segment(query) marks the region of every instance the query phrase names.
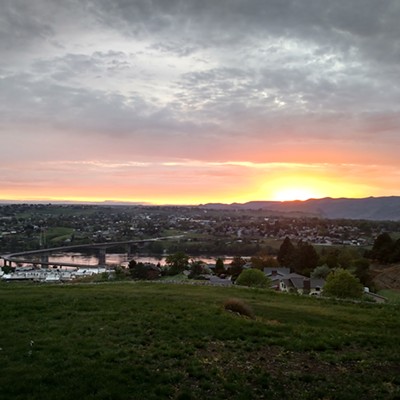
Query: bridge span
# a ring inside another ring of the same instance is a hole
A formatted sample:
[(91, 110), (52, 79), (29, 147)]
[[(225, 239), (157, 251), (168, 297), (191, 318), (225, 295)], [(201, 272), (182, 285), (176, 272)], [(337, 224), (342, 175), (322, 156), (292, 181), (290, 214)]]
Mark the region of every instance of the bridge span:
[[(174, 235), (176, 236), (171, 236), (143, 239), (109, 242), (74, 245), (73, 245), (42, 249), (0, 255), (0, 259), (3, 259), (4, 266), (8, 266), (12, 267), (13, 263), (17, 265), (27, 263), (31, 264), (35, 267), (39, 266), (44, 267), (54, 266), (61, 267), (82, 267), (81, 264), (58, 261), (49, 261), (50, 254), (55, 252), (76, 250), (89, 249), (97, 249), (98, 266), (106, 267), (106, 257), (107, 249), (120, 246), (125, 245), (128, 254), (131, 254), (131, 246), (144, 243), (172, 239), (178, 239), (184, 236), (182, 235)], [(40, 259), (32, 258), (28, 258), (31, 256), (40, 256)]]

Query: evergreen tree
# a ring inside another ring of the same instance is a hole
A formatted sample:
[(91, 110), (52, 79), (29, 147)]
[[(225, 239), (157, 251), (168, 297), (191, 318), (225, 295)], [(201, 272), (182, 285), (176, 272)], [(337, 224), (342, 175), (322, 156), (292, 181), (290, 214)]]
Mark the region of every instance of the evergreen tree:
[(239, 276), (243, 270), (243, 266), (247, 263), (246, 262), (243, 258), (239, 256), (235, 256), (230, 264), (229, 273), (232, 277), (233, 282)]
[(223, 260), (220, 258), (219, 257), (216, 261), (215, 267), (214, 271), (216, 275), (218, 275), (225, 274), (226, 272)]
[(392, 249), (392, 250), (390, 258), (390, 262), (400, 262), (400, 239), (399, 239), (393, 244)]
[(293, 264), (293, 268), (296, 273), (304, 275), (309, 276), (311, 272), (318, 266), (319, 257), (314, 247), (310, 244), (306, 242), (300, 241), (295, 252), (295, 256)]
[(394, 245), (393, 241), (389, 234), (385, 232), (381, 234), (376, 238), (374, 242), (373, 247), (369, 255), (372, 258), (382, 262), (390, 262), (392, 257), (392, 253)]
[(279, 263), (282, 267), (292, 267), (294, 262), (296, 250), (290, 239), (286, 237), (280, 247), (278, 252), (277, 259)]

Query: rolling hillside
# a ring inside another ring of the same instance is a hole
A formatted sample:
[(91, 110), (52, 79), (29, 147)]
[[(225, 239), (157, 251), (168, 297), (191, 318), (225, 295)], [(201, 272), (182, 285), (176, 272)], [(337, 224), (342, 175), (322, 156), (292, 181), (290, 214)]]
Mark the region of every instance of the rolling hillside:
[[(400, 395), (400, 363), (398, 306), (363, 304), (280, 294), (269, 290), (147, 283), (103, 283), (105, 284), (47, 285), (0, 284), (0, 398), (18, 400), (75, 399), (272, 399), (334, 400), (341, 399), (398, 399)], [(231, 297), (240, 299), (254, 310), (255, 318), (251, 319), (225, 310), (222, 304)]]
[(383, 220), (391, 220), (396, 221), (400, 220), (400, 196), (392, 196), (390, 197), (371, 197), (359, 199), (343, 198), (335, 199), (331, 198), (315, 199), (311, 199), (304, 201), (289, 201), (285, 202), (269, 201), (254, 201), (242, 204), (238, 203), (228, 204), (212, 203), (199, 206), (203, 208), (220, 209), (250, 209), (257, 210), (261, 209), (279, 213), (293, 213), (293, 212), (333, 219), (341, 218), (350, 219)]

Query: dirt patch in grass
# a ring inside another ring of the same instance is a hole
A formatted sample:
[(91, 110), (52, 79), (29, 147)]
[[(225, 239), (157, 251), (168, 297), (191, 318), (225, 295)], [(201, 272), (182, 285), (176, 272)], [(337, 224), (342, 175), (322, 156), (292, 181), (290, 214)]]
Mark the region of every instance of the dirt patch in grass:
[(373, 281), (379, 289), (391, 289), (400, 290), (400, 264), (395, 264), (391, 265), (374, 265), (371, 267), (371, 271), (374, 277)]

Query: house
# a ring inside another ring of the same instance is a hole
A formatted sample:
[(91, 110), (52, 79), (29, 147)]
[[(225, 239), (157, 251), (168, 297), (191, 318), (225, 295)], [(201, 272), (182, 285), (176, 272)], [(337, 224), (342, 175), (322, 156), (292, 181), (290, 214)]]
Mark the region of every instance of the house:
[(300, 294), (319, 295), (322, 293), (322, 289), (325, 283), (324, 279), (319, 279), (309, 278), (299, 274), (295, 273), (290, 273), (290, 268), (264, 268), (264, 274), (269, 277), (272, 283), (271, 287), (278, 291), (287, 292), (292, 292)]
[(317, 279), (309, 278), (296, 274), (289, 274), (280, 280), (279, 285), (279, 290), (281, 291), (298, 293), (299, 294), (319, 295), (322, 293), (322, 289), (325, 283), (324, 279)]
[(288, 274), (290, 274), (290, 268), (287, 268), (284, 267), (280, 268), (264, 268), (263, 272), (264, 272), (265, 275), (271, 278), (277, 276), (284, 276)]
[(225, 286), (230, 286), (232, 285), (232, 281), (230, 279), (222, 278), (215, 276), (210, 276), (209, 281), (210, 283), (214, 285)]

